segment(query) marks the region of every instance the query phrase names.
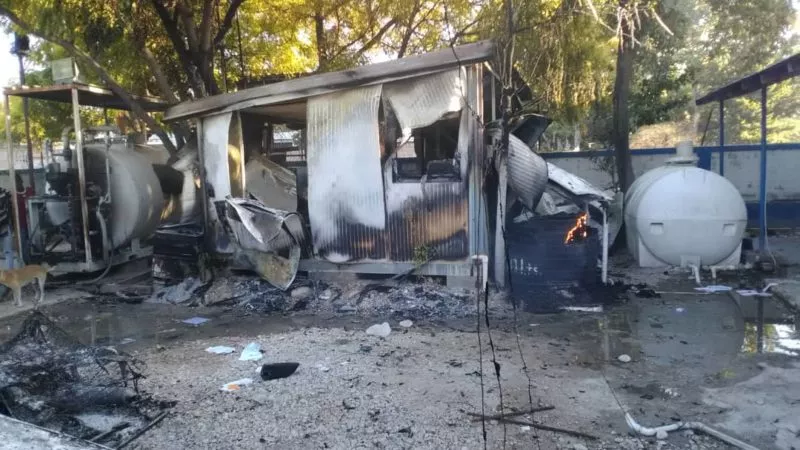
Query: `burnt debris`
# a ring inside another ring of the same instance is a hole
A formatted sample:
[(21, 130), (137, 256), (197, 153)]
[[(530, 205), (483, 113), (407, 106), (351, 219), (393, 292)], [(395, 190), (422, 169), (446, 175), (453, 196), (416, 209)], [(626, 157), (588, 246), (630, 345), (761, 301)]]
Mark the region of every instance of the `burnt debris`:
[(141, 363), (134, 358), (111, 347), (96, 347), (83, 345), (75, 340), (40, 312), (36, 311), (26, 318), (19, 333), (0, 347), (0, 413), (32, 424), (80, 438), (108, 445), (117, 445), (135, 433), (171, 404), (156, 401), (141, 390), (138, 382), (143, 377)]

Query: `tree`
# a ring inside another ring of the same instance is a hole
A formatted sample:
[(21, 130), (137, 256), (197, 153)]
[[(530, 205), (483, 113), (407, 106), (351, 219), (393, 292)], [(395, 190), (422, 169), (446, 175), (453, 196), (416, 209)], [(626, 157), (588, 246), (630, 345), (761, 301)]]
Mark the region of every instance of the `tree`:
[[(43, 11), (33, 17), (40, 21), (45, 20), (47, 24), (36, 26), (14, 12), (4, 5), (0, 5), (0, 15), (5, 17), (25, 32), (58, 45), (91, 69), (106, 85), (130, 107), (133, 113), (159, 135), (168, 151), (172, 154), (178, 153), (176, 149), (169, 140), (165, 131), (120, 84), (86, 51), (78, 47), (71, 38), (81, 29), (77, 27), (70, 33), (65, 33), (67, 21), (70, 17), (56, 15), (56, 13), (66, 13), (63, 2), (56, 2), (52, 9)], [(108, 12), (103, 5), (98, 5), (100, 11), (87, 10), (83, 8), (75, 8), (69, 15), (84, 12), (92, 14), (96, 12), (100, 13), (97, 17)], [(23, 4), (30, 9), (43, 6), (32, 2)]]
[[(0, 0), (0, 13), (16, 27), (47, 41), (37, 50), (41, 58), (63, 50), (76, 59), (91, 81), (104, 83), (130, 106), (134, 115), (160, 136), (172, 154), (177, 150), (166, 140), (165, 126), (139, 108), (129, 93), (158, 95), (173, 103), (219, 93), (279, 76), (290, 76), (311, 71), (337, 70), (365, 63), (373, 56), (400, 56), (433, 48), (453, 40), (465, 39), (478, 20), (476, 15), (482, 0), (418, 1), (412, 4), (387, 0), (235, 0), (31, 0), (27, 2)], [(185, 126), (171, 124), (180, 145), (188, 133)], [(443, 29), (452, 31), (444, 38)]]

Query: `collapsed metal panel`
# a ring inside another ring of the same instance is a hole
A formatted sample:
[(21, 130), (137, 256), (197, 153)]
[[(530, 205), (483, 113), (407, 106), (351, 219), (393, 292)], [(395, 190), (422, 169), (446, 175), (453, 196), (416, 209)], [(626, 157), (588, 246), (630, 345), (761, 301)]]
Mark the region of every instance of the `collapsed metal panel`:
[(447, 113), (459, 111), (462, 107), (463, 89), (461, 68), (414, 79), (384, 84), (383, 94), (390, 104), (403, 130), (407, 130), (428, 126), (434, 123)]
[(383, 232), (386, 226), (386, 216), (380, 154), (378, 117), (381, 93), (381, 85), (360, 88), (311, 98), (308, 102), (308, 120), (307, 143), (309, 215), (315, 253), (331, 262), (345, 262), (369, 259), (385, 259)]
[(256, 155), (246, 165), (247, 192), (266, 205), (276, 209), (293, 212), (297, 211), (297, 188), (296, 177), (293, 172), (262, 156)]
[(522, 141), (514, 135), (509, 135), (508, 167), (508, 180), (509, 186), (527, 208), (534, 210), (546, 188), (548, 180), (548, 169), (547, 164), (543, 158), (537, 154)]
[(226, 211), (225, 221), (241, 252), (259, 275), (278, 288), (287, 289), (293, 282), (298, 269), (302, 247), (305, 243), (301, 219), (298, 214), (266, 207), (259, 201), (229, 198), (225, 201)]

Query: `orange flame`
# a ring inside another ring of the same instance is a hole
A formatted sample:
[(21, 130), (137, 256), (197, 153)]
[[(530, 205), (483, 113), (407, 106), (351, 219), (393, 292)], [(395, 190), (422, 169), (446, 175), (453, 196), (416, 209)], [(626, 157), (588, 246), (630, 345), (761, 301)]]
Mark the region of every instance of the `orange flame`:
[(584, 212), (584, 213), (577, 217), (575, 225), (567, 232), (565, 239), (564, 244), (572, 243), (577, 237), (584, 238), (588, 237), (588, 232), (587, 228), (588, 224), (588, 214)]

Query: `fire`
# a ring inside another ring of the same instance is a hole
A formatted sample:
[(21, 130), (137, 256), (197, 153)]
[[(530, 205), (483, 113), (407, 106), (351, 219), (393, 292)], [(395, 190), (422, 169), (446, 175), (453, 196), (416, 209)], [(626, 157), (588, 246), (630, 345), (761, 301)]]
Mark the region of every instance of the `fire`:
[(575, 225), (567, 232), (564, 243), (568, 244), (574, 241), (578, 238), (585, 239), (588, 235), (588, 214), (585, 212), (577, 217)]

